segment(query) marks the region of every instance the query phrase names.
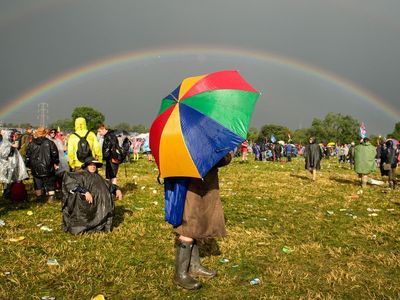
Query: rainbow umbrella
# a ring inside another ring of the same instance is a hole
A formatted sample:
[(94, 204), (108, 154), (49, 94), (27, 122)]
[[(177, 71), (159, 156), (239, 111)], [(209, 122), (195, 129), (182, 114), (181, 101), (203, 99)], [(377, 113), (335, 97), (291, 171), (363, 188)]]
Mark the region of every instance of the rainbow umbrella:
[(214, 165), (225, 155), (246, 139), (249, 124), (255, 104), (260, 94), (244, 80), (237, 71), (221, 71), (199, 76), (186, 78), (175, 90), (162, 100), (161, 107), (157, 117), (150, 128), (150, 146), (162, 178), (171, 177), (186, 177), (203, 178)]

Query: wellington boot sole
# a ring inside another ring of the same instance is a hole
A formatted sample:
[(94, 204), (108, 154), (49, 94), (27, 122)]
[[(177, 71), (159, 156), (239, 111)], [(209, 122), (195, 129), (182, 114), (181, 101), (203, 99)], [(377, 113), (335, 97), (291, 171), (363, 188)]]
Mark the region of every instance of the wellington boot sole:
[(173, 281), (175, 284), (182, 288), (189, 290), (197, 290), (201, 288), (202, 286), (203, 285), (199, 282), (196, 284), (192, 285), (188, 285), (184, 283), (183, 283), (178, 280), (174, 278)]

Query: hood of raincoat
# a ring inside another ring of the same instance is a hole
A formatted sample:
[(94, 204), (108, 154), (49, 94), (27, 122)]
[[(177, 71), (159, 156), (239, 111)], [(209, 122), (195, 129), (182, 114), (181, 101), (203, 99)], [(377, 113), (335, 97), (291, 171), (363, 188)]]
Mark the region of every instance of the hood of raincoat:
[(87, 129), (87, 125), (86, 120), (82, 117), (78, 117), (75, 121), (75, 131), (77, 132), (81, 131), (85, 131), (86, 133)]
[(9, 130), (1, 130), (1, 133), (3, 137), (3, 142), (10, 143), (10, 141), (9, 140), (12, 132)]
[(38, 145), (40, 146), (47, 138), (42, 136), (43, 137), (40, 137), (33, 139), (32, 143), (33, 142)]

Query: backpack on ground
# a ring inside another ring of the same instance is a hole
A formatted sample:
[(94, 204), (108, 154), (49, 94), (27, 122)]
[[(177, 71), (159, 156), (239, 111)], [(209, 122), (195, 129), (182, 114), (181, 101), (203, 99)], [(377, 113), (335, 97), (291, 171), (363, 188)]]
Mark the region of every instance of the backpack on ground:
[(28, 197), (26, 188), (24, 183), (22, 181), (20, 182), (15, 182), (11, 184), (10, 191), (10, 197), (13, 202), (20, 202), (27, 201)]
[(80, 162), (84, 162), (87, 157), (92, 156), (92, 151), (89, 144), (87, 140), (87, 137), (90, 132), (88, 130), (84, 137), (79, 136), (77, 133), (74, 133), (79, 139), (76, 153), (77, 157)]

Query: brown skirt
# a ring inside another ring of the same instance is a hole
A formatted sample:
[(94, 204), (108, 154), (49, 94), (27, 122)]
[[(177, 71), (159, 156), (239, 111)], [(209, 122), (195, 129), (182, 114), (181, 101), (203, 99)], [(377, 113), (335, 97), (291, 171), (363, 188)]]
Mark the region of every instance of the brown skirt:
[(191, 179), (189, 183), (188, 190), (186, 198), (182, 224), (174, 229), (177, 234), (196, 239), (201, 239), (222, 237), (226, 236), (225, 223), (223, 209), (219, 193), (218, 173), (218, 169), (214, 168), (205, 176), (204, 180), (200, 179)]

